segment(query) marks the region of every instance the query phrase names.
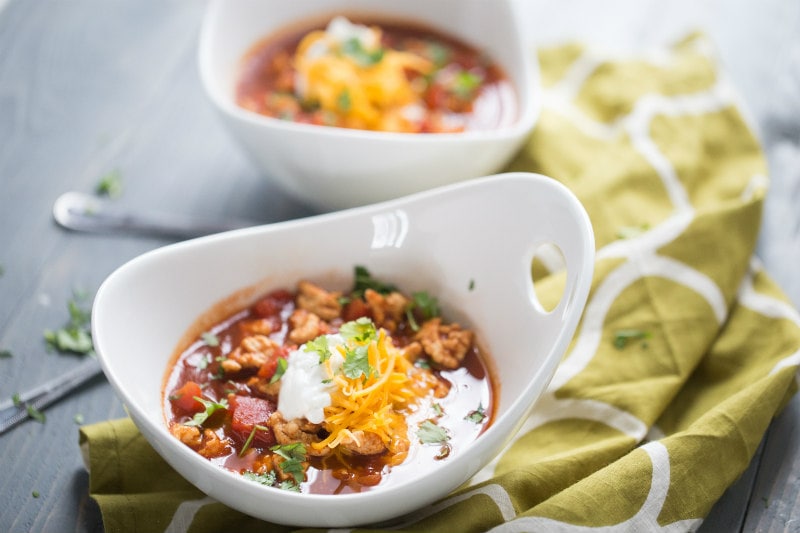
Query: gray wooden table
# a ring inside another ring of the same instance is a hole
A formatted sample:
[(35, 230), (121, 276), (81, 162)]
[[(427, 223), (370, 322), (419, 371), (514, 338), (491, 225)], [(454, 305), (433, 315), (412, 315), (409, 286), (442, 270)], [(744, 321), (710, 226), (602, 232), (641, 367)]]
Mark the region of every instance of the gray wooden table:
[[(62, 231), (51, 220), (52, 203), (66, 190), (92, 192), (102, 176), (117, 170), (125, 190), (116, 203), (120, 207), (217, 216), (234, 215), (266, 223), (312, 214), (262, 178), (222, 129), (201, 90), (196, 70), (195, 52), (199, 23), (206, 2), (198, 0), (0, 0), (0, 343), (12, 356), (0, 360), (0, 399), (33, 386), (77, 365), (76, 357), (45, 351), (42, 330), (61, 327), (68, 318), (66, 305), (75, 290), (94, 291), (112, 270), (136, 255), (166, 243), (162, 240), (84, 235)], [(764, 215), (759, 252), (767, 268), (797, 306), (800, 302), (800, 2), (796, 0), (672, 2), (630, 0), (599, 3), (590, 1), (520, 0), (532, 45), (574, 38), (606, 46), (636, 49), (671, 41), (696, 28), (708, 33), (718, 47), (722, 63), (742, 96), (769, 159), (772, 183)], [(87, 423), (123, 416), (124, 410), (104, 378), (97, 378), (81, 391), (47, 410), (46, 424), (28, 422), (0, 438), (0, 531), (102, 531), (100, 513), (88, 495), (88, 480), (77, 445), (77, 414)], [(750, 468), (715, 507), (702, 531), (800, 531), (798, 496), (800, 399), (795, 398), (774, 422)]]

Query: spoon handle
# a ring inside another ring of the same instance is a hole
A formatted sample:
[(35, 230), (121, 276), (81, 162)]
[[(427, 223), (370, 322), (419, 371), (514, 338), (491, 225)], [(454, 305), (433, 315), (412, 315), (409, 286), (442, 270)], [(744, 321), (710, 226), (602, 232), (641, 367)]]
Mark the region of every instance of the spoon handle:
[(138, 214), (110, 208), (107, 203), (93, 196), (75, 192), (68, 192), (61, 195), (56, 201), (53, 208), (53, 216), (57, 223), (68, 229), (81, 232), (106, 233), (185, 239), (256, 225), (256, 222), (240, 220), (211, 220), (165, 213), (154, 213)]

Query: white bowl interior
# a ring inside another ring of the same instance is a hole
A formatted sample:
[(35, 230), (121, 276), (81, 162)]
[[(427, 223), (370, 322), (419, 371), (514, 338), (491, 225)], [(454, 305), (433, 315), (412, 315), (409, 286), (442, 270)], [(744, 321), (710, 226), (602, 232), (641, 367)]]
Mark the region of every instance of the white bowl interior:
[[(318, 217), (226, 233), (168, 246), (136, 258), (113, 273), (98, 291), (93, 312), (93, 337), (104, 371), (142, 432), (167, 461), (204, 492), (248, 514), (276, 522), (331, 527), (384, 520), (412, 510), (452, 491), (492, 458), (515, 432), (549, 380), (578, 323), (591, 281), (594, 245), (589, 219), (573, 195), (557, 182), (543, 176), (516, 173), (470, 181), (386, 203)], [(439, 297), (445, 315), (473, 327), (492, 359), (500, 386), (496, 420), (464, 453), (451, 457), (413, 483), (355, 495), (328, 496), (297, 494), (263, 487), (222, 470), (188, 449), (167, 432), (162, 412), (161, 383), (172, 354), (185, 332), (203, 312), (239, 290), (243, 305), (266, 289), (293, 286), (302, 277), (348, 288), (354, 265), (366, 265), (375, 276), (393, 282), (404, 291), (427, 290)], [(546, 243), (559, 247), (565, 259), (567, 275), (564, 296), (553, 312), (545, 313), (536, 300), (529, 272), (535, 249)], [(300, 513), (304, 505), (314, 505), (318, 513)]]
[[(282, 2), (278, 0), (213, 0), (209, 6), (201, 35), (198, 59), (201, 78), (211, 100), (221, 112), (226, 125), (265, 172), (298, 198), (324, 209), (349, 207), (392, 198), (460, 180), (496, 172), (511, 157), (535, 123), (539, 109), (538, 75), (534, 55), (525, 50), (513, 3), (508, 0), (412, 0), (401, 2), (374, 0), (310, 0), (302, 2)], [(519, 106), (517, 120), (506, 128), (450, 134), (422, 135), (364, 131), (299, 124), (261, 116), (241, 108), (234, 102), (234, 89), (242, 57), (257, 42), (285, 26), (337, 13), (358, 13), (418, 22), (456, 37), (490, 54), (503, 68), (515, 87)]]

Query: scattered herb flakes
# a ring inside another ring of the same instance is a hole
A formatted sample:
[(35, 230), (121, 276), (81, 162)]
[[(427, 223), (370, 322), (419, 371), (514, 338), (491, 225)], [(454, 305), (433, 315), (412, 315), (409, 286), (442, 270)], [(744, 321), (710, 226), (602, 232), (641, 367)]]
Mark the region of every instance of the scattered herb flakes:
[(444, 412), (444, 411), (442, 407), (439, 403), (433, 403), (432, 406), (433, 411), (437, 417), (439, 417), (443, 416)]
[(357, 346), (355, 349), (345, 349), (345, 359), (341, 369), (347, 378), (355, 379), (363, 375), (366, 379), (376, 370), (369, 364), (368, 351), (367, 346)]
[(43, 423), (46, 421), (46, 417), (43, 412), (42, 412), (31, 405), (27, 405), (26, 410), (29, 417), (38, 422)]
[(15, 407), (19, 407), (22, 403), (19, 392), (16, 392), (12, 394), (11, 398), (12, 402)]
[(407, 306), (405, 312), (410, 325), (414, 331), (418, 331), (419, 327), (414, 316), (414, 311), (419, 310), (424, 320), (428, 320), (432, 318), (440, 315), (440, 310), (438, 300), (425, 291), (413, 293), (411, 301)]
[[(298, 442), (289, 444), (273, 446), (269, 449), (285, 459), (277, 465), (283, 473), (293, 476), (298, 491), (300, 485), (304, 479), (304, 467), (303, 463), (306, 459), (306, 448), (302, 443)], [(296, 490), (291, 486), (283, 486), (283, 483), (280, 488), (287, 490)]]
[(475, 283), (474, 279), (470, 279), (469, 281), (468, 288), (469, 291), (473, 291), (475, 287)]
[(3, 349), (4, 350), (0, 350), (0, 359), (8, 359), (13, 357), (12, 351)]
[(338, 109), (345, 113), (349, 111), (352, 105), (351, 98), (349, 90), (345, 87), (339, 94), (337, 98), (337, 105)]
[(431, 367), (430, 360), (426, 358), (419, 358), (415, 361), (414, 365), (419, 368), (422, 369), (430, 369)]
[(282, 358), (278, 358), (275, 372), (271, 378), (269, 383), (274, 383), (280, 380), (285, 373), (288, 368), (288, 363), (287, 359), (280, 357)]
[(246, 452), (249, 448), (255, 435), (256, 431), (260, 430), (261, 431), (266, 431), (270, 428), (261, 425), (255, 424), (238, 455), (242, 458)]
[(353, 297), (362, 298), (366, 289), (371, 289), (382, 294), (387, 294), (397, 290), (394, 285), (385, 283), (373, 278), (369, 271), (364, 266), (354, 266), (354, 276), (355, 280), (352, 295)]
[(639, 340), (643, 341), (650, 338), (652, 334), (648, 331), (639, 329), (623, 329), (615, 331), (614, 335), (613, 345), (620, 350), (624, 349), (630, 341)]
[(88, 298), (87, 294), (81, 291), (73, 291), (73, 296), (67, 303), (70, 320), (64, 327), (56, 330), (45, 330), (43, 336), (49, 347), (63, 353), (68, 352), (82, 354), (90, 354), (94, 352), (90, 329), (91, 311), (83, 306), (84, 301)]
[(76, 413), (73, 417), (73, 422), (77, 425), (82, 425), (84, 422), (84, 418), (83, 414), (79, 413)]
[(314, 352), (318, 354), (319, 358), (319, 363), (321, 364), (328, 360), (332, 356), (330, 349), (327, 336), (321, 335), (305, 344), (303, 351), (309, 353)]
[(377, 337), (377, 331), (373, 322), (367, 317), (361, 317), (354, 321), (346, 322), (340, 327), (339, 332), (345, 340), (353, 340), (357, 342), (369, 342)]
[(296, 492), (300, 492), (300, 485), (296, 480), (292, 479), (288, 479), (283, 481), (278, 484), (278, 488), (289, 491)]
[(35, 490), (34, 489), (31, 493), (31, 496), (34, 498), (39, 498), (40, 496), (40, 495), (39, 491)]
[(476, 410), (470, 412), (466, 415), (464, 419), (474, 423), (479, 424), (485, 420), (486, 416), (485, 411), (481, 403)]
[(203, 341), (207, 346), (212, 347), (216, 347), (220, 345), (219, 339), (216, 335), (210, 332), (204, 332), (201, 336)]
[(270, 471), (263, 473), (257, 473), (250, 471), (246, 471), (242, 473), (242, 477), (251, 481), (253, 481), (266, 486), (273, 486), (276, 482), (277, 478), (274, 471)]
[(473, 94), (480, 86), (482, 82), (482, 77), (470, 71), (462, 70), (455, 77), (452, 89), (454, 94), (455, 94), (461, 98), (468, 99), (472, 98)]
[(212, 414), (218, 411), (228, 409), (228, 404), (226, 399), (222, 399), (218, 402), (212, 400), (208, 400), (194, 395), (194, 399), (200, 402), (205, 407), (204, 411), (196, 413), (191, 420), (184, 424), (188, 426), (202, 426)]
[(430, 420), (426, 420), (419, 425), (417, 432), (417, 436), (422, 444), (444, 444), (450, 438), (445, 429), (439, 426)]
[(0, 277), (2, 277), (5, 273), (5, 269), (3, 265), (1, 263), (0, 266)]
[(383, 48), (379, 47), (374, 50), (367, 50), (363, 45), (359, 38), (354, 37), (344, 41), (341, 45), (341, 53), (351, 58), (358, 64), (363, 67), (367, 67), (372, 66), (380, 62), (383, 58), (385, 52)]
[(430, 42), (426, 44), (425, 54), (437, 67), (441, 68), (448, 62), (451, 55), (450, 49), (439, 43), (435, 42)]
[(95, 188), (95, 194), (102, 196), (106, 196), (110, 198), (118, 198), (122, 192), (122, 180), (121, 173), (115, 169), (101, 177)]
[(196, 362), (194, 366), (198, 369), (200, 370), (204, 370), (208, 367), (209, 361), (209, 359), (205, 356), (201, 356)]

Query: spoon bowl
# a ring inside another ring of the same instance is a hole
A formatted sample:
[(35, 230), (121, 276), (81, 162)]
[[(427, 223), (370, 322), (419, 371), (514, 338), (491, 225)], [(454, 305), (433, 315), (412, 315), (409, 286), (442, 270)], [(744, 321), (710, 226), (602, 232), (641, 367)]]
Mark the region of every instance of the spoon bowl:
[[(387, 520), (408, 513), (449, 493), (487, 464), (516, 432), (547, 385), (578, 324), (592, 279), (594, 244), (590, 221), (577, 199), (561, 183), (537, 174), (511, 173), (472, 180), (365, 207), (265, 226), (242, 229), (166, 246), (143, 255), (118, 268), (99, 288), (93, 310), (93, 339), (103, 370), (141, 432), (165, 460), (199, 489), (231, 507), (264, 520), (297, 526), (342, 527)], [(494, 367), (496, 412), (493, 424), (470, 446), (410, 481), (355, 494), (323, 495), (294, 493), (260, 485), (216, 466), (178, 441), (168, 432), (163, 411), (163, 379), (177, 346), (203, 312), (221, 305), (231, 312), (243, 308), (269, 289), (293, 286), (300, 279), (316, 280), (336, 290), (350, 283), (353, 265), (365, 265), (374, 275), (410, 292), (428, 290), (439, 298), (443, 315), (472, 328)], [(557, 247), (565, 265), (563, 294), (557, 305), (547, 312), (537, 297), (531, 275), (531, 264), (542, 246)]]

